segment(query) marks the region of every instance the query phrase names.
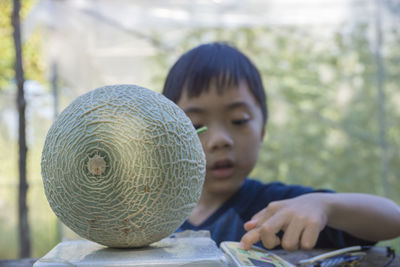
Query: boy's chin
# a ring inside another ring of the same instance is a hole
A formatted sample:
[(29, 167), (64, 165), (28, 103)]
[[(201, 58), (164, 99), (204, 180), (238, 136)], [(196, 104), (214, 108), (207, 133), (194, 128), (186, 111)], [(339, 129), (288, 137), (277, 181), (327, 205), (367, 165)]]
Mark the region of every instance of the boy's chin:
[(208, 180), (208, 178), (207, 177), (205, 183), (203, 187), (203, 191), (207, 191), (208, 193), (226, 195), (226, 194), (230, 195), (233, 194), (239, 190), (242, 184), (242, 182), (236, 181), (233, 179), (224, 179), (212, 178), (212, 181)]

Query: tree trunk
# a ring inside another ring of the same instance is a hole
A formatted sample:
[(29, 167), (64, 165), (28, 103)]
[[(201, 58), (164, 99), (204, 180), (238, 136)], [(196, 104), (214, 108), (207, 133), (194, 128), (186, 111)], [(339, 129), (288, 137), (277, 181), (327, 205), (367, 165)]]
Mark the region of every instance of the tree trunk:
[(379, 136), (379, 140), (381, 151), (381, 178), (384, 196), (390, 197), (390, 185), (388, 179), (389, 166), (388, 149), (388, 145), (386, 135), (386, 123), (385, 100), (385, 90), (384, 92), (385, 73), (383, 60), (381, 52), (383, 41), (381, 9), (381, 5), (380, 0), (375, 0), (375, 12), (376, 10), (375, 19), (376, 42), (375, 51), (375, 56), (377, 67), (377, 75), (376, 79), (378, 95), (378, 114)]
[(17, 104), (19, 116), (19, 190), (18, 201), (19, 241), (19, 258), (30, 257), (31, 252), (30, 239), (30, 234), (28, 220), (26, 199), (28, 187), (26, 176), (26, 157), (27, 151), (25, 125), (25, 108), (26, 106), (24, 94), (24, 78), (22, 62), (22, 47), (21, 43), (20, 20), (19, 12), (20, 12), (20, 0), (13, 0), (13, 5), (12, 22), (14, 30), (13, 34), (15, 49), (15, 75), (18, 91), (17, 100)]

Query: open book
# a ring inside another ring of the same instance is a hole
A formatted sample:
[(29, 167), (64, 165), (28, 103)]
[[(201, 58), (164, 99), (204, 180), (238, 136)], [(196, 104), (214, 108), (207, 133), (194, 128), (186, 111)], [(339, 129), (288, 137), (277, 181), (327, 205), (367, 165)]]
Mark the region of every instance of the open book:
[(220, 246), (221, 250), (225, 253), (227, 258), (229, 262), (229, 266), (244, 266), (275, 267), (295, 267), (294, 265), (286, 261), (270, 251), (254, 246), (250, 250), (246, 251), (239, 248), (239, 242), (226, 241), (221, 243)]

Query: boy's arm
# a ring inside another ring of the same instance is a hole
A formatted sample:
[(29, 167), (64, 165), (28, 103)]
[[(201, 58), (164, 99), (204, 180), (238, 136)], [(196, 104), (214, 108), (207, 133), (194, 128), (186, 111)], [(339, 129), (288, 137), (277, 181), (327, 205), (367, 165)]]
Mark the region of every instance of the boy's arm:
[[(400, 235), (400, 207), (390, 200), (382, 197), (367, 194), (349, 193), (313, 193), (286, 200), (272, 202), (264, 209), (259, 212), (248, 222), (244, 226), (248, 232), (242, 237), (241, 244), (244, 249), (249, 249), (251, 245), (261, 240), (266, 248), (271, 249), (278, 245), (282, 245), (284, 249), (293, 251), (299, 249), (310, 249), (314, 247), (317, 241), (320, 231), (326, 226), (330, 226), (334, 228), (342, 230), (356, 237), (372, 241), (376, 241), (394, 238)], [(277, 235), (281, 229), (284, 233), (281, 241)]]
[(329, 209), (329, 214), (328, 225), (334, 228), (340, 229), (360, 238), (373, 241), (379, 241), (394, 238), (400, 235), (400, 207), (390, 200), (386, 198), (372, 195), (355, 193), (341, 193), (337, 194), (334, 194), (326, 199)]

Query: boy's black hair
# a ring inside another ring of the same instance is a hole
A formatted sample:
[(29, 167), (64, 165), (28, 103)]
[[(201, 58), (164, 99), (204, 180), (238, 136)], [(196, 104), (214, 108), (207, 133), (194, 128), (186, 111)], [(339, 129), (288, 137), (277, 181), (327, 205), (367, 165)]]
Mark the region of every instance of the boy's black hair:
[(170, 70), (167, 76), (162, 93), (168, 98), (174, 102), (178, 102), (184, 90), (188, 92), (188, 97), (194, 97), (198, 96), (204, 91), (209, 89), (211, 81), (216, 82), (217, 90), (221, 91), (228, 86), (233, 85), (237, 85), (242, 81), (246, 82), (251, 92), (259, 103), (262, 111), (264, 123), (267, 121), (268, 114), (266, 100), (266, 96), (259, 72), (252, 62), (241, 52), (237, 49), (225, 43), (217, 42), (215, 43), (203, 44), (188, 51), (180, 57)]

